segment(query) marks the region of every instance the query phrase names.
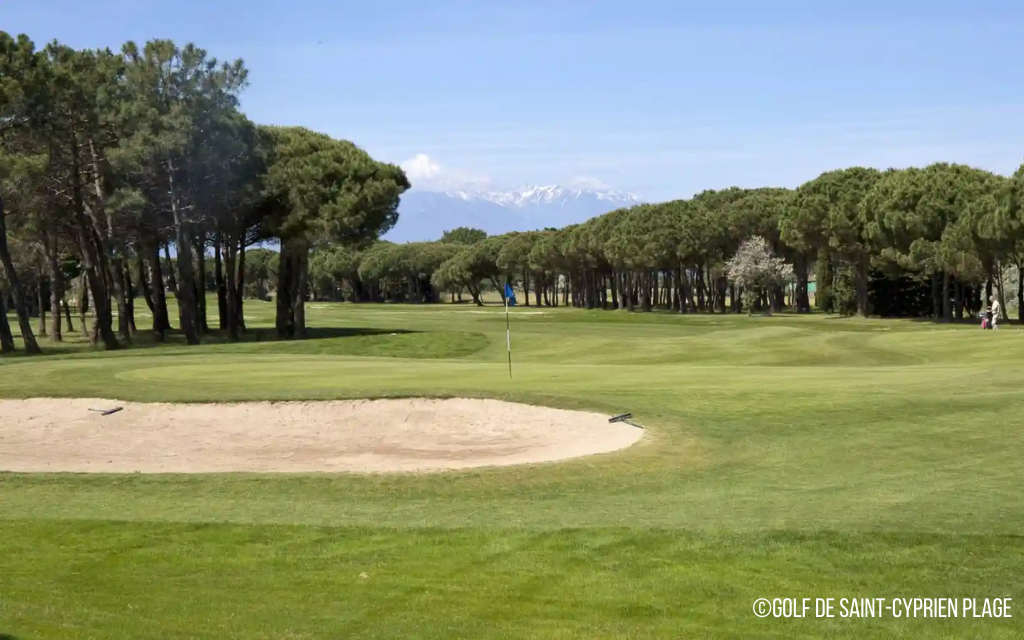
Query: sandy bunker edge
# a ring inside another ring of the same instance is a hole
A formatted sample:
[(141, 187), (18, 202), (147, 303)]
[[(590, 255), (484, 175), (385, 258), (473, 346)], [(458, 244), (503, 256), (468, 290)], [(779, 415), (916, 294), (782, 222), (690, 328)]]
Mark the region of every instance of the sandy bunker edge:
[[(609, 423), (607, 415), (486, 399), (448, 398), (361, 399), (344, 401), (199, 403), (139, 403), (94, 399), (35, 398), (24, 400), (0, 400), (0, 471), (106, 473), (206, 473), (229, 472), (280, 473), (379, 473), (428, 472), (561, 461), (625, 449), (641, 439), (644, 431), (627, 423)], [(100, 412), (118, 407), (123, 409), (105, 416)]]

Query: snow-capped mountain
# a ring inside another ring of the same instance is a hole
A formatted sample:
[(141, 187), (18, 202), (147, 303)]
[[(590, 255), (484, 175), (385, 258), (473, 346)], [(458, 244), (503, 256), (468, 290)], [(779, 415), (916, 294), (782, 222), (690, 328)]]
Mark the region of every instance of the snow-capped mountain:
[(642, 201), (636, 196), (622, 191), (571, 188), (556, 185), (540, 186), (528, 185), (508, 191), (459, 191), (443, 192), (412, 189), (403, 195), (399, 207), (399, 220), (395, 228), (384, 237), (387, 241), (400, 242), (438, 239), (447, 230), (462, 226), (479, 228), (492, 235), (515, 231), (525, 231), (553, 227), (558, 228), (583, 221), (619, 208), (635, 205)]
[(445, 192), (448, 196), (468, 201), (476, 199), (493, 203), (498, 205), (524, 208), (532, 205), (551, 204), (564, 204), (589, 199), (608, 202), (629, 204), (640, 202), (633, 194), (617, 191), (605, 191), (574, 189), (556, 185), (542, 186), (527, 185), (511, 191), (501, 192), (473, 192), (467, 191)]

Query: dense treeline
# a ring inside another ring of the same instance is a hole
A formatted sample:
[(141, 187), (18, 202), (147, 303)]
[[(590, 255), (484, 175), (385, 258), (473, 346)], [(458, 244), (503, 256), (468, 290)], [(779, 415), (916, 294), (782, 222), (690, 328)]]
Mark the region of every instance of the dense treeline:
[[(244, 330), (244, 298), (275, 299), (277, 332), (283, 337), (305, 336), (304, 303), (310, 299), (411, 302), (473, 301), (511, 281), (524, 294), (521, 304), (689, 313), (793, 310), (810, 313), (809, 281), (817, 284), (813, 302), (822, 310), (852, 315), (927, 316), (948, 321), (978, 312), (994, 294), (1005, 299), (1003, 285), (1014, 272), (1018, 313), (1024, 314), (1024, 167), (1009, 178), (967, 166), (946, 163), (887, 171), (858, 167), (827, 172), (795, 189), (772, 188), (708, 190), (688, 199), (620, 209), (570, 227), (488, 237), (478, 229), (456, 228), (435, 242), (393, 244), (378, 239), (397, 222), (398, 199), (410, 185), (399, 167), (375, 161), (353, 144), (304, 129), (256, 125), (239, 112), (238, 97), (248, 81), (242, 61), (220, 63), (195, 46), (156, 41), (109, 50), (76, 50), (54, 42), (39, 50), (28, 38), (0, 36), (0, 353), (15, 349), (6, 311), (13, 307), (27, 351), (37, 352), (36, 332), (60, 342), (63, 330), (74, 331), (74, 308), (82, 331), (93, 342), (114, 350), (136, 334), (135, 303), (142, 299), (152, 314), (152, 333), (161, 341), (174, 324), (192, 345), (210, 331), (206, 292), (216, 292), (218, 328), (236, 340)], [(787, 278), (761, 278), (746, 260), (759, 260)], [(177, 318), (168, 317), (168, 293), (177, 299)], [(255, 248), (265, 241), (277, 241), (281, 252)]]
[[(73, 297), (89, 339), (111, 350), (131, 341), (136, 330), (134, 302), (140, 296), (151, 311), (153, 335), (162, 340), (175, 322), (189, 344), (197, 344), (209, 329), (205, 295), (208, 281), (217, 293), (218, 326), (235, 340), (244, 329), (243, 300), (249, 286), (246, 249), (264, 240), (278, 240), (282, 250), (274, 268), (277, 297), (277, 330), (282, 337), (304, 336), (304, 311), (311, 249), (322, 245), (365, 248), (396, 223), (398, 198), (410, 185), (399, 167), (375, 161), (355, 145), (300, 128), (257, 126), (238, 110), (238, 97), (248, 80), (242, 60), (221, 63), (196, 46), (155, 39), (141, 47), (129, 42), (119, 50), (77, 50), (54, 42), (39, 50), (26, 36), (13, 37), (0, 31), (0, 261), (3, 276), (0, 288), (0, 352), (14, 349), (6, 306), (13, 304), (27, 351), (40, 351), (29, 319), (33, 306), (41, 320), (49, 310), (50, 322), (38, 327), (54, 341), (62, 341), (63, 322), (73, 331), (69, 300)], [(178, 318), (169, 318), (166, 290), (177, 298)], [(259, 287), (269, 289), (267, 265), (260, 265)], [(92, 327), (84, 325), (86, 310), (92, 310)]]
[[(748, 299), (747, 309), (811, 311), (808, 282), (816, 281), (815, 304), (823, 310), (853, 315), (924, 316), (948, 320), (979, 312), (994, 293), (1002, 298), (1006, 271), (1020, 272), (1024, 255), (1024, 167), (1010, 178), (962, 165), (940, 163), (921, 168), (881, 171), (859, 167), (827, 172), (797, 188), (729, 189), (703, 192), (692, 199), (620, 209), (568, 228), (490, 237), (465, 229), (454, 230), (437, 243), (377, 244), (361, 253), (337, 251), (323, 262), (335, 266), (320, 277), (335, 284), (333, 293), (352, 300), (430, 301), (439, 299), (438, 291), (467, 291), (478, 303), (481, 289), (512, 281), (536, 304), (637, 310), (670, 309), (681, 313), (744, 311), (744, 296), (727, 267), (745, 240), (763, 238), (770, 254), (792, 265), (791, 283), (777, 283)], [(1016, 278), (1019, 313), (1024, 313), (1024, 280)]]

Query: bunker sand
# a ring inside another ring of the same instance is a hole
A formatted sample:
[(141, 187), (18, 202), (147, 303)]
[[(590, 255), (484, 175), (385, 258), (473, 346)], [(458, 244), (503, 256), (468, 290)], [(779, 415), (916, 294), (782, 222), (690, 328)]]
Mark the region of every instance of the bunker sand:
[[(50, 399), (0, 400), (0, 470), (22, 472), (169, 473), (254, 472), (353, 472), (358, 473), (425, 472), (554, 461), (614, 451), (630, 446), (641, 438), (643, 431), (630, 425), (608, 422), (608, 416), (488, 400), (419, 398), (411, 399), (303, 402), (204, 404), (129, 403), (94, 399)], [(121, 406), (124, 410), (104, 416), (89, 409), (108, 409)]]

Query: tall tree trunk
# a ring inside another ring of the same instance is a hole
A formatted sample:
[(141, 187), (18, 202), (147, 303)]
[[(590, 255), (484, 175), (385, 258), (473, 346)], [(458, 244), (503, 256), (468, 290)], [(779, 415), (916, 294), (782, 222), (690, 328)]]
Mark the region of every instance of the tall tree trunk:
[(782, 310), (783, 306), (782, 296), (783, 294), (781, 286), (771, 286), (767, 292), (768, 299), (769, 313), (773, 314), (778, 313)]
[(46, 310), (46, 298), (45, 281), (40, 268), (36, 280), (36, 288), (38, 312), (38, 330), (37, 332), (40, 337), (47, 337)]
[(480, 289), (478, 285), (470, 284), (466, 286), (471, 296), (472, 300), (476, 305), (480, 307), (484, 306), (480, 297)]
[(127, 293), (124, 288), (124, 267), (122, 259), (120, 257), (112, 259), (111, 264), (112, 274), (110, 279), (118, 311), (118, 333), (125, 341), (130, 343), (132, 338), (132, 325), (134, 321), (127, 297)]
[(156, 312), (153, 295), (147, 275), (147, 270), (143, 253), (142, 247), (140, 246), (137, 253), (136, 260), (136, 271), (140, 289), (147, 306), (154, 317)]
[(246, 246), (244, 240), (244, 232), (243, 232), (238, 244), (237, 265), (237, 284), (234, 292), (235, 298), (235, 309), (237, 316), (237, 324), (240, 332), (244, 332), (246, 329), (244, 314), (244, 287), (246, 275)]
[(175, 168), (172, 160), (167, 160), (167, 166), (171, 208), (175, 231), (175, 242), (178, 253), (177, 258), (177, 299), (179, 310), (179, 323), (188, 345), (198, 345), (200, 341), (199, 328), (196, 323), (197, 313), (196, 287), (190, 233), (179, 204), (175, 179)]
[(295, 316), (292, 312), (292, 300), (295, 295), (291, 290), (296, 277), (292, 273), (295, 268), (295, 262), (289, 253), (290, 249), (288, 239), (281, 239), (281, 251), (278, 258), (277, 271), (277, 290), (274, 295), (277, 306), (277, 317), (275, 321), (275, 326), (277, 330), (277, 336), (283, 339), (295, 337)]
[(651, 288), (651, 276), (649, 271), (643, 271), (638, 284), (640, 288), (640, 305), (643, 312), (650, 312), (652, 309)]
[(6, 301), (7, 295), (5, 291), (0, 288), (0, 354), (12, 353), (15, 349), (15, 345), (13, 336), (7, 316), (7, 310)]
[(81, 277), (78, 305), (80, 324), (82, 328), (83, 337), (89, 340), (90, 334), (87, 325), (86, 316), (90, 308), (89, 300), (91, 295), (89, 289), (88, 278), (84, 273)]
[(678, 265), (673, 271), (676, 290), (675, 299), (675, 309), (680, 313), (687, 313), (686, 303), (685, 290), (683, 285), (684, 269), (682, 265)]
[(279, 261), (279, 283), (277, 293), (277, 332), (281, 338), (306, 338), (304, 310), (306, 277), (308, 270), (308, 245), (304, 240), (292, 239), (282, 239)]
[(137, 332), (137, 328), (134, 311), (134, 296), (133, 285), (130, 273), (130, 266), (127, 259), (123, 265), (122, 274), (124, 281), (123, 285), (125, 294), (125, 303), (128, 331), (133, 335)]
[(951, 282), (951, 277), (948, 271), (943, 271), (942, 288), (942, 306), (943, 320), (946, 322), (951, 322), (952, 320)]
[(689, 313), (694, 311), (692, 296), (692, 291), (689, 274), (687, 268), (681, 262), (678, 268), (679, 289), (680, 287), (678, 304), (681, 313)]
[[(218, 231), (214, 243), (214, 257), (215, 263), (214, 267), (215, 283), (217, 297), (218, 313), (218, 323), (219, 329), (223, 331), (227, 329), (227, 315), (228, 311), (227, 300), (227, 286), (225, 282), (222, 254), (224, 247), (223, 235)], [(234, 282), (233, 276), (230, 281)]]
[(195, 247), (198, 269), (195, 279), (197, 325), (203, 334), (209, 334), (210, 330), (208, 325), (206, 295), (206, 266), (205, 243), (201, 233), (197, 235), (195, 242)]
[(82, 260), (88, 285), (88, 293), (93, 314), (93, 324), (87, 335), (91, 344), (95, 345), (102, 341), (106, 350), (115, 350), (121, 347), (113, 330), (112, 311), (106, 273), (108, 267), (100, 256), (99, 246), (94, 239), (90, 238), (91, 232), (87, 227), (82, 230), (86, 247), (83, 251), (83, 255), (92, 255), (88, 262)]
[(1017, 262), (1018, 277), (1017, 294), (1018, 319), (1021, 323), (1024, 323), (1024, 269), (1021, 268), (1022, 266), (1021, 262)]
[(599, 285), (603, 289), (603, 274), (595, 269), (588, 269), (587, 290), (587, 309), (595, 309), (601, 304), (600, 299)]
[(997, 261), (996, 266), (998, 288), (997, 293), (1000, 306), (1000, 320), (1008, 320), (1008, 318), (1005, 301), (1005, 287), (1003, 281), (1003, 271), (1001, 261)]
[(835, 310), (832, 292), (834, 279), (835, 275), (834, 266), (831, 254), (827, 248), (821, 248), (818, 253), (816, 268), (816, 281), (815, 304), (817, 308), (827, 313), (831, 313)]
[(703, 313), (707, 310), (706, 305), (705, 287), (704, 276), (704, 271), (702, 266), (698, 265), (695, 271), (697, 290), (697, 304), (699, 311)]
[(71, 310), (66, 297), (64, 297), (61, 302), (63, 307), (67, 324), (67, 328), (70, 333), (75, 331), (72, 320)]
[(797, 279), (795, 295), (795, 304), (797, 312), (803, 314), (808, 314), (811, 312), (808, 288), (809, 281), (808, 264), (808, 256), (802, 252), (798, 254), (796, 262), (796, 275)]
[(937, 322), (942, 316), (942, 311), (941, 298), (942, 288), (940, 279), (938, 273), (933, 273), (931, 277), (932, 285), (933, 318)]
[(234, 240), (221, 244), (223, 254), (223, 263), (226, 268), (226, 282), (220, 284), (217, 289), (224, 288), (224, 309), (222, 313), (222, 322), (230, 340), (236, 342), (239, 338), (238, 312), (236, 310), (237, 299), (236, 294), (237, 290), (236, 283), (236, 260), (235, 256), (236, 248)]
[(635, 272), (631, 270), (626, 272), (626, 279), (627, 309), (631, 312), (635, 312)]
[(9, 250), (4, 205), (2, 198), (0, 196), (0, 262), (3, 266), (12, 289), (14, 304), (26, 351), (31, 354), (40, 354), (41, 350), (35, 338), (29, 317), (23, 287), (20, 279), (14, 268), (13, 261)]
[[(93, 209), (88, 210), (97, 236), (99, 238), (97, 268), (101, 270), (104, 279), (106, 293), (112, 292), (117, 306), (118, 314), (118, 333), (129, 343), (131, 339), (126, 297), (123, 285), (123, 263), (114, 236), (114, 222), (109, 210), (104, 204), (107, 198), (103, 187), (100, 168), (100, 161), (93, 141), (90, 137), (88, 141), (89, 160), (93, 181), (93, 189), (98, 207), (105, 218), (101, 221)], [(105, 302), (104, 306), (109, 307), (109, 302)]]
[(36, 295), (37, 301), (36, 303), (39, 307), (39, 330), (35, 333), (41, 338), (45, 338), (48, 334), (46, 326), (46, 283), (41, 272), (36, 280)]
[(110, 294), (107, 283), (110, 277), (110, 271), (104, 250), (104, 242), (96, 227), (96, 221), (91, 210), (87, 218), (84, 197), (84, 187), (81, 181), (82, 173), (78, 160), (80, 151), (73, 135), (71, 148), (72, 168), (72, 207), (85, 281), (89, 285), (83, 288), (92, 299), (92, 307), (94, 315), (94, 323), (91, 331), (85, 326), (83, 313), (83, 331), (93, 346), (102, 340), (105, 349), (112, 350), (120, 349), (120, 345), (113, 330)]
[[(167, 274), (167, 281), (166, 285), (173, 291), (177, 292), (178, 288), (177, 279), (175, 273), (174, 263), (171, 258), (169, 248), (169, 243), (166, 242), (162, 245), (165, 264), (161, 270)], [(161, 282), (161, 287), (165, 286), (165, 282)]]
[(955, 317), (957, 321), (963, 321), (963, 307), (964, 303), (963, 296), (963, 287), (961, 277), (956, 277), (954, 288), (955, 306)]
[(152, 244), (146, 245), (149, 254), (148, 259), (151, 276), (150, 280), (153, 299), (153, 319), (152, 328), (155, 338), (162, 343), (165, 339), (167, 331), (171, 329), (166, 298), (166, 285), (163, 272), (163, 265), (160, 258), (160, 244), (155, 240)]
[(869, 316), (868, 301), (869, 257), (865, 254), (859, 257), (854, 272), (854, 276), (856, 295), (857, 315), (864, 317)]
[(46, 259), (50, 283), (50, 313), (51, 319), (50, 336), (51, 342), (58, 343), (63, 341), (62, 332), (61, 301), (63, 297), (64, 287), (63, 276), (58, 259), (58, 250), (56, 233), (51, 245), (47, 239)]

